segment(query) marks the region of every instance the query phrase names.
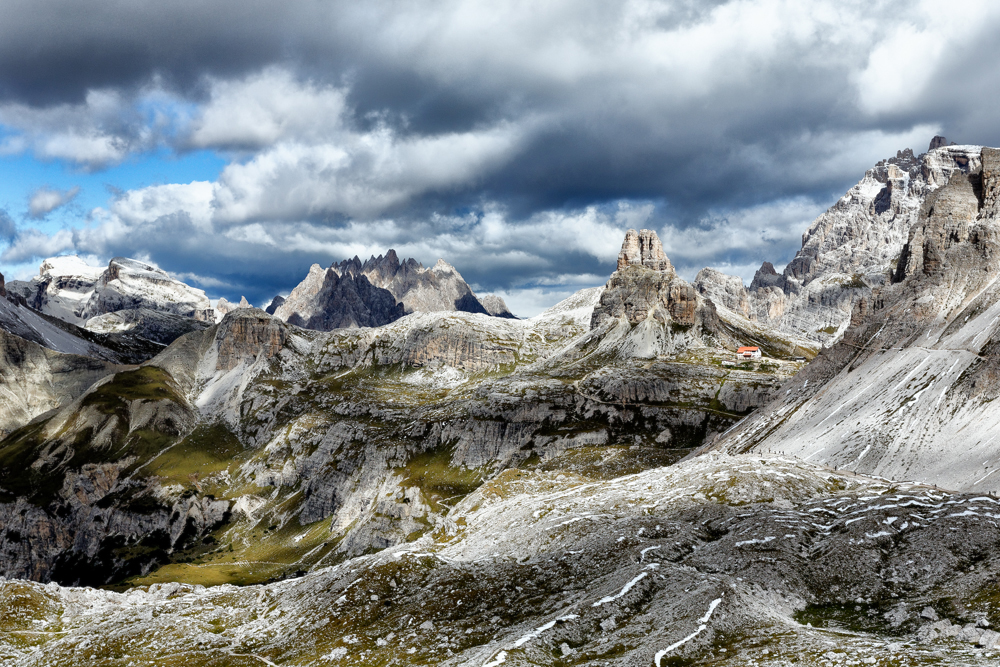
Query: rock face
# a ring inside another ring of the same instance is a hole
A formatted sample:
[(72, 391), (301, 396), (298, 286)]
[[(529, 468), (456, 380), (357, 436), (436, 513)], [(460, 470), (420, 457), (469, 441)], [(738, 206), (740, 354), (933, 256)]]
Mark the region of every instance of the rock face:
[[(928, 152), (917, 157), (908, 149), (880, 162), (855, 186), (831, 208), (815, 220), (803, 236), (803, 247), (779, 275), (768, 261), (764, 263), (747, 290), (747, 318), (780, 331), (783, 335), (828, 345), (838, 339), (850, 324), (851, 314), (858, 302), (870, 298), (872, 289), (886, 283), (899, 268), (903, 248), (928, 196), (949, 182), (953, 175), (975, 173), (980, 169), (980, 147), (948, 145), (936, 140)], [(733, 296), (729, 279), (707, 273), (704, 279), (696, 282), (701, 295), (723, 297), (716, 304), (744, 316), (742, 299)]]
[(780, 398), (725, 437), (719, 445), (729, 451), (782, 451), (814, 461), (889, 478), (926, 480), (944, 487), (983, 493), (1000, 490), (1000, 421), (994, 402), (1000, 395), (1000, 286), (1000, 215), (995, 194), (1000, 186), (1000, 150), (985, 147), (976, 153), (964, 148), (952, 154), (968, 158), (968, 171), (955, 169), (947, 180), (926, 197), (902, 251), (891, 282), (859, 301), (853, 313), (853, 324), (840, 343), (822, 354), (780, 394)]
[(244, 362), (252, 362), (260, 358), (269, 359), (275, 356), (284, 346), (287, 336), (285, 324), (258, 309), (248, 308), (237, 309), (226, 316), (220, 325), (218, 335), (219, 343), (216, 369), (228, 372)]
[[(39, 344), (0, 329), (0, 413), (0, 438), (7, 435), (36, 417), (76, 398), (97, 381), (115, 372), (119, 367), (105, 361), (76, 354), (61, 354)], [(0, 302), (0, 313), (2, 313), (4, 302)]]
[(493, 294), (489, 294), (479, 299), (483, 306), (490, 315), (497, 317), (516, 319), (516, 316), (511, 313), (503, 299), (497, 295)]
[(92, 267), (77, 256), (62, 256), (48, 259), (41, 264), (38, 275), (30, 281), (12, 281), (10, 290), (24, 298), (27, 304), (38, 311), (81, 326), (93, 317), (121, 310), (148, 309), (208, 321), (213, 317), (209, 301), (203, 292), (174, 279), (160, 269), (139, 261), (120, 257), (112, 259), (107, 268)]
[(357, 257), (335, 264), (325, 271), (317, 263), (311, 267), (308, 275), (291, 293), (289, 297), (275, 306), (273, 314), (283, 320), (301, 327), (326, 331), (339, 328), (372, 327), (388, 324), (408, 313), (454, 311), (489, 314), (455, 268), (440, 259), (434, 267), (427, 269), (413, 259), (400, 263), (394, 250), (390, 250), (385, 256), (373, 257), (363, 263)]
[(621, 271), (631, 265), (639, 265), (655, 271), (673, 271), (673, 268), (663, 250), (661, 242), (654, 231), (644, 229), (638, 232), (631, 228), (627, 233), (618, 257), (617, 271)]
[(756, 319), (752, 314), (748, 292), (740, 278), (736, 276), (731, 276), (710, 268), (705, 268), (698, 273), (694, 284), (697, 291), (716, 305), (723, 307), (748, 319)]
[(375, 327), (393, 322), (404, 315), (404, 308), (388, 290), (372, 285), (366, 276), (347, 271), (342, 274), (333, 268), (324, 271), (318, 264), (314, 264), (305, 280), (294, 289), (289, 296), (274, 312), (275, 316), (297, 326), (322, 331), (328, 331), (340, 328)]
[(628, 230), (619, 257), (619, 269), (612, 275), (603, 292), (591, 318), (591, 330), (610, 327), (619, 320), (632, 328), (642, 324), (641, 333), (649, 340), (644, 356), (677, 353), (692, 346), (701, 347), (707, 344), (723, 347), (734, 343), (721, 327), (713, 303), (701, 297), (696, 289), (677, 275), (663, 251), (656, 232)]
[(178, 338), (193, 331), (200, 331), (210, 327), (211, 323), (166, 312), (142, 308), (119, 310), (92, 318), (85, 323), (84, 327), (87, 331), (106, 334), (130, 334), (146, 340), (166, 346)]

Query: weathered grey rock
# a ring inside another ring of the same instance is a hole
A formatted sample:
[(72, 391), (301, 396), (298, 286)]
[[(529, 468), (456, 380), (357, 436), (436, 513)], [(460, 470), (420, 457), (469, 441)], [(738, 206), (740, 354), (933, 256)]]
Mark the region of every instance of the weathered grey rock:
[[(961, 610), (990, 592), (996, 565), (980, 561), (974, 574), (959, 564), (997, 543), (999, 529), (962, 511), (983, 505), (972, 496), (938, 494), (914, 485), (888, 486), (876, 480), (845, 475), (786, 459), (751, 456), (710, 458), (605, 481), (563, 471), (508, 471), (458, 502), (447, 517), (410, 542), (295, 578), (259, 586), (195, 586), (179, 581), (120, 592), (0, 580), (0, 598), (18, 612), (5, 614), (0, 653), (19, 666), (58, 664), (72, 667), (127, 658), (142, 663), (179, 659), (194, 665), (224, 664), (253, 654), (274, 662), (309, 664), (319, 656), (349, 664), (564, 664), (568, 655), (578, 664), (607, 664), (612, 649), (616, 665), (649, 665), (685, 662), (736, 666), (802, 662), (803, 657), (840, 664), (917, 664), (927, 660), (960, 667), (977, 667), (993, 657), (943, 635), (956, 627), (948, 620), (932, 632), (908, 623), (888, 633), (869, 617), (878, 600), (896, 599), (913, 606), (945, 589)], [(925, 504), (945, 501), (958, 512), (926, 524)], [(860, 617), (866, 629), (831, 632), (830, 625)], [(319, 527), (283, 528), (304, 540)], [(25, 646), (23, 636), (40, 632), (52, 634)], [(866, 537), (878, 529), (894, 531), (894, 536)], [(191, 565), (201, 575), (211, 564)]]
[(655, 231), (643, 229), (638, 232), (633, 229), (629, 229), (618, 257), (617, 271), (621, 271), (629, 266), (639, 265), (651, 270), (673, 272), (673, 267), (663, 250), (662, 245)]
[(954, 175), (976, 173), (981, 169), (981, 146), (941, 145), (917, 157), (908, 149), (897, 153), (895, 157), (880, 162), (865, 174), (864, 178), (833, 206), (814, 221), (804, 235), (802, 248), (779, 275), (768, 261), (764, 263), (747, 290), (748, 314), (744, 313), (739, 299), (729, 294), (732, 277), (707, 273), (698, 288), (704, 294), (714, 294), (727, 304), (717, 304), (790, 337), (808, 340), (827, 345), (839, 339), (850, 324), (852, 314), (858, 304), (871, 298), (872, 289), (886, 283), (894, 272), (904, 271), (909, 257), (901, 257), (911, 229), (929, 195), (949, 182)]
[(500, 317), (516, 319), (516, 316), (511, 313), (503, 299), (497, 295), (490, 294), (480, 298), (480, 302), (489, 314), (496, 317)]
[(938, 149), (954, 157), (969, 156), (968, 165), (987, 165), (968, 173), (958, 170), (926, 197), (891, 283), (873, 291), (870, 299), (859, 301), (843, 341), (822, 354), (760, 414), (749, 419), (718, 443), (728, 451), (783, 451), (818, 462), (885, 477), (923, 480), (947, 488), (993, 493), (1000, 489), (996, 460), (1000, 452), (995, 401), (1000, 395), (1000, 351), (995, 343), (1000, 336), (1000, 236), (997, 213), (979, 195), (996, 187), (1000, 172), (995, 166), (996, 150), (972, 156), (966, 148)]
[(720, 306), (749, 319), (755, 319), (755, 315), (750, 308), (748, 292), (741, 279), (736, 276), (730, 276), (710, 268), (704, 268), (697, 274), (694, 284), (699, 294), (712, 301), (716, 306)]
[(979, 638), (976, 642), (978, 645), (986, 649), (992, 649), (1000, 645), (1000, 633), (990, 630), (983, 630), (981, 633)]
[(120, 334), (127, 333), (163, 345), (168, 345), (181, 336), (194, 331), (204, 330), (211, 326), (209, 322), (165, 312), (142, 308), (119, 310), (92, 318), (85, 323), (84, 328), (89, 331), (108, 334)]

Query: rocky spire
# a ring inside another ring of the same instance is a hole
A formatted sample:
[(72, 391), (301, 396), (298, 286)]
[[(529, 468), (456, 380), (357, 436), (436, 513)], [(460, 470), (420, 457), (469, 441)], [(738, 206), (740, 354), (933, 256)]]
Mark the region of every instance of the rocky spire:
[(931, 140), (928, 151), (932, 151), (938, 148), (944, 147), (957, 144), (954, 142), (949, 142), (944, 136), (937, 135)]
[(631, 265), (640, 265), (653, 270), (662, 271), (673, 271), (673, 267), (664, 252), (660, 241), (655, 231), (643, 229), (638, 232), (633, 229), (628, 229), (618, 259), (617, 270), (622, 270)]

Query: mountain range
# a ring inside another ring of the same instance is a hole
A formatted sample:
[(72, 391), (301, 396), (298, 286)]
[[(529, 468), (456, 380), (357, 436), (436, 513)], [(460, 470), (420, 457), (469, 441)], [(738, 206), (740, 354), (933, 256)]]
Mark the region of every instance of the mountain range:
[[(800, 253), (779, 273), (766, 261), (750, 284), (708, 268), (689, 283), (677, 274), (653, 230), (628, 230), (607, 285), (582, 291), (534, 318), (514, 319), (499, 298), (478, 298), (453, 267), (385, 256), (313, 267), (300, 285), (265, 309), (219, 302), (211, 313), (203, 294), (138, 261), (116, 258), (105, 270), (69, 257), (46, 261), (33, 281), (0, 283), (0, 406), (0, 655), (8, 664), (361, 665), (840, 665), (989, 665), (1000, 653), (1000, 556), (997, 388), (1000, 150), (934, 140), (925, 154), (902, 151), (872, 169), (805, 232)], [(738, 347), (759, 347), (760, 359), (736, 358)]]

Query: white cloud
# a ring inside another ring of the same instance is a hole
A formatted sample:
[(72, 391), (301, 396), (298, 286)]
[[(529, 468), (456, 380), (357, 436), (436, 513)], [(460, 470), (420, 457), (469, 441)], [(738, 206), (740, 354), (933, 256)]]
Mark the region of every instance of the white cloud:
[(20, 231), (16, 238), (0, 257), (3, 262), (12, 264), (23, 263), (38, 258), (46, 258), (58, 255), (76, 249), (77, 244), (72, 231), (63, 229), (51, 234), (47, 234), (34, 228)]
[(131, 151), (149, 148), (152, 140), (152, 131), (143, 125), (133, 106), (134, 101), (113, 90), (92, 90), (81, 104), (62, 104), (45, 108), (38, 108), (19, 103), (0, 104), (0, 125), (6, 126), (11, 133), (0, 147), (0, 154), (15, 154), (30, 150), (39, 158), (65, 160), (88, 169), (97, 169), (121, 162)]
[[(685, 228), (667, 226), (659, 232), (666, 253), (682, 276), (692, 279), (701, 268), (710, 267), (738, 276), (748, 282), (764, 259), (779, 263), (790, 258), (801, 245), (802, 233), (814, 219), (828, 207), (829, 202), (817, 202), (805, 197), (795, 197), (737, 210), (714, 210), (697, 226)], [(734, 261), (730, 258), (744, 258), (750, 261)]]
[(912, 4), (899, 22), (889, 25), (878, 34), (878, 39), (871, 45), (865, 66), (854, 75), (858, 94), (858, 104), (865, 113), (874, 114), (909, 111), (923, 97), (928, 94), (946, 59), (964, 45), (972, 43), (982, 34), (991, 35), (996, 21), (1000, 15), (1000, 8), (994, 3), (972, 0), (943, 3), (926, 0)]
[(195, 147), (265, 148), (283, 140), (308, 141), (326, 138), (342, 130), (342, 117), (345, 111), (345, 91), (331, 86), (322, 86), (312, 82), (298, 82), (288, 69), (272, 67), (241, 80), (231, 81), (214, 78), (210, 80), (211, 98), (192, 123), (188, 140)]
[(47, 214), (56, 209), (67, 204), (75, 198), (80, 193), (80, 187), (75, 187), (64, 191), (43, 186), (33, 192), (29, 199), (29, 215), (31, 218), (38, 219), (44, 218)]

